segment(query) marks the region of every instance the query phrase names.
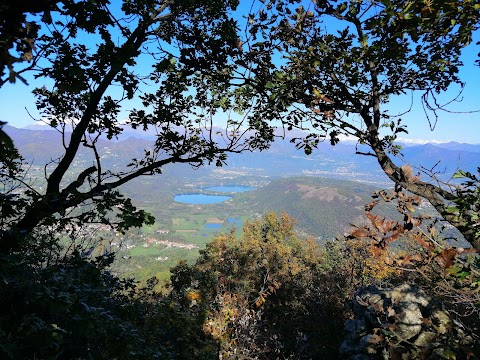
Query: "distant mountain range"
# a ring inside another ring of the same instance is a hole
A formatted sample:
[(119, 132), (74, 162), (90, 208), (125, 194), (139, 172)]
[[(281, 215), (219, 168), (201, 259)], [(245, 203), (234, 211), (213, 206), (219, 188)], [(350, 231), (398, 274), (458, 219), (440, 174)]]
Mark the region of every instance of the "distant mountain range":
[[(308, 156), (288, 141), (276, 141), (267, 151), (230, 155), (226, 167), (219, 169), (212, 165), (196, 170), (182, 164), (166, 166), (161, 176), (140, 178), (122, 188), (139, 205), (155, 209), (158, 218), (169, 218), (174, 194), (187, 186), (194, 189), (200, 184), (242, 183), (243, 179), (253, 179), (258, 183), (266, 183), (256, 190), (236, 195), (233, 201), (236, 209), (243, 209), (249, 213), (263, 214), (268, 211), (285, 211), (296, 218), (300, 229), (322, 240), (341, 235), (349, 229), (349, 223), (358, 223), (364, 221), (364, 205), (370, 202), (374, 190), (391, 186), (391, 182), (381, 170), (374, 157), (355, 155), (355, 145), (347, 141), (333, 147), (323, 142)], [(480, 164), (480, 145), (447, 143), (418, 145), (405, 147), (402, 151), (404, 161), (413, 164), (419, 169), (433, 169), (441, 179), (447, 179), (458, 169), (474, 172)], [(40, 129), (20, 129), (7, 126), (3, 129), (10, 135), (26, 160), (35, 166), (42, 166), (62, 154), (62, 137), (57, 131)], [(145, 148), (151, 147), (151, 141), (134, 137), (112, 141), (100, 140), (98, 146), (101, 155), (108, 166), (125, 165), (131, 158), (142, 156)], [(94, 160), (88, 149), (82, 149), (73, 165), (83, 168)], [(387, 207), (379, 209), (389, 216), (394, 216), (395, 212)], [(403, 164), (403, 160), (398, 158), (398, 165)]]
[(433, 144), (427, 144), (403, 149), (402, 153), (404, 158), (407, 163), (415, 165), (416, 167), (428, 170), (438, 174), (443, 179), (449, 178), (452, 174), (459, 170), (463, 170), (473, 172), (480, 166), (480, 145), (463, 144), (450, 142), (449, 143), (432, 145)]
[[(391, 184), (381, 170), (374, 157), (355, 155), (356, 145), (349, 141), (341, 142), (334, 147), (327, 143), (320, 143), (309, 157), (287, 140), (274, 142), (268, 151), (238, 154), (229, 156), (227, 169), (239, 171), (248, 175), (281, 176), (309, 175), (351, 180), (381, 185)], [(480, 145), (447, 142), (449, 143), (416, 145), (409, 144), (402, 149), (402, 156), (395, 161), (400, 165), (407, 163), (412, 165), (418, 170), (430, 170), (443, 180), (448, 180), (457, 169), (475, 172), (480, 163)], [(10, 126), (5, 126), (4, 131), (11, 136), (23, 156), (35, 165), (43, 165), (59, 157), (63, 152), (61, 133), (44, 126), (37, 126), (26, 129), (20, 129)], [(147, 134), (142, 138), (138, 137), (139, 132), (131, 132), (114, 141), (99, 140), (98, 147), (101, 155), (107, 163), (117, 165), (135, 157), (143, 156), (144, 150), (152, 146), (153, 134)], [(94, 161), (91, 152), (85, 148), (80, 151), (76, 160), (82, 163)], [(179, 171), (188, 177), (190, 172)], [(185, 165), (173, 166), (176, 170)], [(126, 137), (128, 134), (137, 137)]]

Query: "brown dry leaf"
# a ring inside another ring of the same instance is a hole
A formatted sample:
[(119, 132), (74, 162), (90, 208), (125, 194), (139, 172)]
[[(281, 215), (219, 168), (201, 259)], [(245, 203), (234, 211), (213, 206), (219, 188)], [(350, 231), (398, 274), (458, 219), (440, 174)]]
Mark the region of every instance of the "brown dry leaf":
[(381, 229), (379, 228), (383, 226), (385, 222), (385, 218), (384, 218), (377, 216), (376, 215), (374, 223), (375, 227), (376, 227), (380, 230)]
[(429, 251), (433, 251), (433, 248), (431, 244), (426, 240), (422, 234), (415, 234), (415, 240), (424, 248)]
[(35, 49), (35, 39), (30, 38), (26, 38), (22, 40), (26, 43), (27, 43), (27, 44), (31, 49)]
[(33, 56), (31, 51), (26, 51), (28, 52), (25, 52), (22, 56), (23, 59), (27, 61), (30, 61), (31, 60)]
[(431, 326), (432, 324), (432, 320), (428, 318), (423, 318), (423, 317), (419, 319), (423, 322), (422, 323), (428, 326)]
[(383, 242), (387, 245), (398, 240), (399, 236), (399, 234), (395, 233), (397, 234), (394, 234), (388, 237), (385, 237), (383, 240)]
[(389, 306), (387, 309), (387, 316), (390, 317), (394, 317), (396, 314), (395, 310), (391, 307)]
[(334, 103), (334, 101), (330, 99), (323, 95), (321, 95), (320, 98), (322, 101), (329, 103)]
[(378, 227), (381, 232), (386, 233), (396, 230), (397, 224), (395, 221), (390, 220), (387, 220), (383, 221), (382, 225)]
[(238, 50), (242, 50), (243, 48), (243, 42), (239, 39), (237, 39), (236, 42), (236, 46)]
[(374, 221), (376, 217), (377, 216), (372, 215), (371, 213), (367, 212), (366, 215), (368, 219), (372, 222), (374, 222)]
[(323, 117), (326, 119), (333, 119), (335, 116), (335, 114), (333, 110), (328, 110), (323, 112)]
[(366, 205), (365, 206), (365, 211), (370, 211), (381, 201), (375, 200), (377, 201), (372, 201), (372, 202)]
[(384, 335), (380, 335), (374, 334), (370, 336), (368, 340), (369, 343), (376, 344), (382, 342), (384, 339), (385, 338)]
[(368, 237), (369, 233), (365, 228), (358, 228), (352, 232), (351, 235), (352, 236), (356, 238), (359, 238)]
[(394, 263), (394, 258), (393, 260), (390, 256), (386, 256), (384, 259), (385, 264), (388, 265), (393, 265)]
[(414, 176), (413, 173), (413, 169), (408, 165), (404, 165), (402, 166), (401, 167), (401, 171), (405, 179), (409, 180)]
[(414, 217), (411, 220), (411, 224), (412, 222), (413, 226), (417, 226), (421, 225), (422, 221), (418, 218)]
[(437, 258), (437, 263), (444, 268), (448, 268), (452, 266), (453, 266), (455, 258), (457, 254), (457, 253), (456, 249), (450, 248), (442, 251)]
[(407, 265), (411, 265), (412, 263), (412, 258), (414, 261), (414, 259), (416, 255), (407, 255), (409, 254), (401, 256), (399, 259), (396, 260), (396, 264), (400, 266)]
[(382, 256), (385, 252), (385, 250), (383, 244), (380, 244), (373, 246), (370, 250), (373, 256), (374, 257), (378, 257)]
[(416, 261), (418, 262), (422, 262), (423, 260), (422, 256), (419, 254), (415, 254), (410, 256), (410, 260)]
[(387, 175), (392, 175), (394, 174), (394, 170), (391, 168), (387, 168), (384, 170)]

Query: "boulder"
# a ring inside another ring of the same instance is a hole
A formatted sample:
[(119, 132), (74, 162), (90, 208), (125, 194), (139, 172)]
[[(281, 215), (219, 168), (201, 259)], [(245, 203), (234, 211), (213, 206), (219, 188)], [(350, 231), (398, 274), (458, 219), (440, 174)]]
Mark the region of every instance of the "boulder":
[(341, 358), (351, 360), (376, 359), (438, 359), (446, 354), (455, 353), (455, 348), (452, 349), (452, 343), (460, 348), (469, 342), (460, 329), (456, 329), (455, 324), (451, 319), (448, 312), (442, 308), (441, 304), (430, 297), (424, 291), (413, 285), (406, 283), (393, 288), (381, 288), (374, 286), (365, 287), (357, 291), (352, 302), (354, 318), (345, 322), (345, 337), (340, 347)]

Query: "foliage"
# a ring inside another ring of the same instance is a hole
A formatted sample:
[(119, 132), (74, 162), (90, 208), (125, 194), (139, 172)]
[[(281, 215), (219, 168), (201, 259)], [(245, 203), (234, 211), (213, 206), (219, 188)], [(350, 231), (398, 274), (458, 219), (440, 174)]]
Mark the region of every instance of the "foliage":
[[(480, 176), (464, 171), (460, 171), (454, 174), (454, 178), (464, 179), (461, 185), (457, 188), (456, 193), (457, 196), (453, 199), (454, 206), (450, 207), (448, 210), (465, 221), (467, 226), (471, 229), (474, 234), (476, 239), (480, 239), (480, 182)], [(478, 172), (480, 175), (480, 168), (478, 168)]]
[[(454, 239), (444, 236), (443, 232), (447, 227), (438, 219), (432, 219), (421, 214), (415, 215), (415, 208), (420, 202), (420, 198), (397, 189), (390, 192), (382, 191), (377, 194), (378, 199), (366, 206), (367, 215), (370, 220), (369, 224), (353, 229), (349, 237), (353, 241), (360, 241), (364, 244), (368, 244), (373, 256), (378, 262), (383, 263), (383, 267), (395, 272), (397, 279), (416, 283), (433, 298), (437, 299), (455, 318), (455, 333), (464, 334), (459, 337), (468, 336), (470, 344), (478, 351), (480, 340), (476, 334), (480, 325), (478, 321), (480, 313), (479, 281), (480, 277), (479, 256), (475, 249), (462, 247)], [(403, 220), (395, 221), (373, 214), (372, 210), (382, 201), (397, 203), (397, 210), (403, 215)], [(462, 342), (447, 337), (442, 344), (452, 351), (452, 354), (461, 350)], [(399, 340), (394, 333), (389, 341), (394, 343)]]
[(22, 181), (21, 181), (23, 173), (22, 168), (22, 158), (9, 136), (2, 130), (3, 126), (7, 123), (0, 121), (0, 182), (1, 186), (0, 191), (0, 229), (4, 228), (8, 220), (19, 214), (17, 209), (21, 207), (23, 201), (15, 196), (15, 191), (22, 186)]
[[(39, 225), (52, 223), (65, 216), (67, 209), (89, 209), (79, 223), (86, 221), (117, 224), (120, 229), (152, 221), (151, 217), (124, 200), (116, 189), (136, 177), (160, 173), (170, 163), (185, 163), (196, 167), (206, 164), (224, 165), (228, 153), (267, 148), (275, 136), (275, 119), (288, 129), (310, 129), (308, 136), (293, 140), (309, 154), (320, 140), (328, 139), (335, 145), (341, 135), (355, 136), (361, 144), (368, 145), (384, 171), (396, 184), (425, 198), (475, 246), (477, 240), (463, 213), (453, 214), (447, 210), (457, 195), (443, 187), (422, 181), (392, 161), (391, 155), (400, 151), (394, 142), (398, 133), (407, 131), (398, 118), (383, 109), (392, 98), (410, 91), (421, 91), (427, 107), (435, 111), (436, 96), (455, 84), (463, 85), (458, 75), (461, 51), (471, 40), (472, 32), (477, 29), (479, 8), (472, 2), (453, 3), (445, 1), (417, 3), (409, 1), (317, 1), (307, 10), (295, 0), (275, 0), (254, 4), (247, 17), (246, 32), (239, 32), (239, 22), (232, 16), (238, 1), (219, 3), (215, 1), (173, 3), (150, 0), (137, 4), (125, 0), (120, 9), (114, 9), (108, 1), (63, 0), (57, 3), (45, 2), (34, 9), (6, 7), (3, 15), (16, 11), (20, 17), (12, 17), (13, 23), (22, 20), (26, 14), (45, 11), (41, 23), (53, 25), (31, 35), (36, 40), (30, 70), (47, 83), (34, 91), (43, 120), (63, 135), (64, 153), (45, 167), (46, 190), (28, 192), (11, 198), (13, 206), (1, 244), (5, 251), (21, 248), (25, 236)], [(128, 128), (155, 131), (156, 139), (141, 157), (132, 159), (118, 169), (105, 162), (99, 154), (98, 143), (102, 136), (110, 140), (120, 135)], [(84, 167), (73, 181), (67, 177), (81, 147), (91, 152), (94, 165)], [(141, 105), (129, 111), (125, 124), (118, 122), (129, 100), (140, 99)], [(217, 129), (213, 123), (220, 116), (227, 116), (226, 129)], [(119, 222), (104, 215), (116, 208)], [(323, 20), (332, 21), (334, 32), (323, 26)], [(13, 174), (8, 177), (18, 184), (19, 176)], [(5, 38), (20, 39), (6, 31)], [(390, 129), (391, 135), (383, 135), (382, 129)], [(152, 65), (149, 70), (139, 63)]]
[[(370, 200), (372, 192), (379, 189), (365, 184), (360, 185), (356, 182), (341, 181), (310, 176), (291, 177), (272, 180), (269, 184), (258, 189), (254, 192), (248, 192), (242, 195), (242, 200), (247, 201), (254, 211), (262, 214), (271, 211), (275, 211), (279, 214), (284, 211), (297, 219), (297, 229), (302, 230), (318, 238), (331, 239), (342, 235), (349, 230), (349, 223), (363, 217), (363, 205)], [(390, 210), (385, 208), (385, 212), (394, 214), (395, 210), (392, 206)]]
[[(25, 179), (20, 157), (8, 136), (0, 129), (1, 152), (0, 295), (0, 352), (8, 358), (212, 358), (226, 356), (314, 358), (335, 356), (342, 333), (342, 323), (348, 313), (344, 301), (357, 285), (395, 277), (399, 268), (417, 271), (429, 280), (446, 282), (448, 295), (465, 311), (478, 312), (478, 261), (464, 249), (454, 249), (438, 241), (433, 223), (422, 228), (425, 218), (412, 216), (410, 208), (420, 200), (399, 191), (379, 194), (387, 201), (396, 200), (404, 222), (387, 220), (369, 212), (377, 203), (366, 208), (372, 225), (357, 228), (350, 237), (362, 239), (362, 246), (329, 248), (321, 256), (313, 244), (301, 241), (294, 235), (292, 218), (267, 214), (263, 220), (246, 224), (240, 240), (232, 233), (215, 238), (194, 266), (182, 264), (173, 269), (172, 292), (163, 299), (153, 292), (154, 282), (142, 291), (129, 282), (117, 278), (106, 270), (113, 256), (107, 254), (91, 261), (77, 250), (66, 253), (59, 238), (41, 239), (42, 231), (51, 233), (92, 222), (109, 224), (122, 231), (154, 220), (146, 211), (137, 209), (117, 188), (140, 176), (159, 174), (166, 165), (177, 163), (197, 167), (207, 164), (224, 165), (228, 154), (266, 148), (274, 138), (274, 120), (279, 119), (288, 130), (308, 127), (310, 134), (293, 141), (309, 155), (323, 138), (336, 145), (341, 135), (351, 135), (370, 148), (385, 173), (398, 186), (426, 199), (478, 249), (478, 179), (470, 173), (463, 193), (422, 181), (409, 167), (397, 167), (390, 157), (399, 151), (394, 142), (398, 134), (406, 131), (399, 118), (382, 110), (392, 97), (421, 90), (425, 107), (437, 112), (436, 97), (452, 85), (464, 86), (458, 75), (461, 51), (478, 27), (479, 7), (474, 2), (350, 1), (316, 1), (310, 11), (295, 1), (274, 0), (262, 2), (259, 10), (248, 15), (246, 31), (241, 37), (237, 21), (231, 16), (239, 1), (123, 1), (119, 11), (106, 0), (65, 0), (12, 6), (12, 2), (1, 5), (0, 64), (1, 83), (22, 79), (21, 72), (31, 70), (46, 84), (34, 90), (43, 120), (62, 134), (64, 152), (45, 167), (46, 189), (34, 189)], [(119, 137), (127, 128), (154, 131), (155, 140), (142, 156), (114, 169), (99, 154), (99, 140)], [(388, 252), (392, 244), (408, 237), (416, 242), (416, 253)], [(93, 161), (69, 178), (81, 147), (90, 152)], [(140, 100), (124, 124), (118, 120), (133, 99)], [(43, 31), (25, 15), (43, 12)], [(333, 18), (340, 31), (328, 31), (321, 21)], [(227, 116), (224, 130), (214, 127), (216, 117)], [(383, 128), (390, 129), (390, 135), (380, 135)], [(23, 70), (15, 69), (30, 60)], [(151, 65), (147, 71), (140, 63)]]
[[(45, 11), (40, 23), (55, 25), (31, 35), (35, 42), (31, 70), (48, 83), (34, 90), (43, 119), (63, 135), (65, 153), (48, 165), (45, 172), (48, 185), (44, 191), (24, 194), (25, 200), (16, 210), (17, 217), (7, 218), (11, 231), (6, 231), (2, 244), (7, 250), (21, 247), (22, 237), (50, 218), (64, 217), (66, 209), (87, 205), (92, 211), (81, 220), (109, 222), (104, 213), (120, 205), (120, 227), (136, 226), (152, 219), (131, 206), (122, 206), (124, 201), (115, 189), (137, 177), (159, 173), (170, 163), (185, 163), (196, 167), (211, 163), (221, 166), (227, 160), (227, 154), (266, 148), (275, 136), (275, 119), (288, 129), (298, 128), (311, 130), (307, 136), (293, 140), (309, 154), (319, 141), (327, 138), (335, 145), (341, 135), (355, 136), (361, 144), (369, 145), (384, 171), (396, 184), (427, 199), (445, 219), (458, 228), (471, 243), (475, 244), (475, 236), (462, 217), (453, 215), (446, 209), (456, 196), (444, 188), (421, 181), (394, 164), (389, 153), (399, 151), (394, 142), (398, 133), (407, 131), (400, 120), (383, 109), (392, 97), (411, 91), (421, 91), (426, 105), (433, 110), (437, 95), (453, 84), (463, 84), (458, 76), (459, 56), (478, 26), (478, 7), (472, 2), (453, 3), (445, 1), (418, 3), (401, 0), (376, 2), (368, 1), (317, 1), (307, 10), (295, 0), (274, 0), (253, 4), (247, 18), (245, 32), (239, 32), (239, 20), (232, 16), (238, 5), (238, 1), (219, 3), (215, 1), (173, 3), (150, 0), (137, 4), (125, 0), (120, 9), (114, 9), (108, 1), (63, 0), (56, 3), (46, 1), (33, 10), (27, 6), (16, 10), (22, 20), (30, 12)], [(110, 167), (99, 154), (98, 143), (102, 135), (111, 140), (129, 128), (154, 131), (157, 138), (141, 157), (132, 159), (119, 169)], [(79, 171), (75, 180), (66, 177), (81, 147), (91, 152), (93, 164)], [(128, 100), (139, 99), (142, 104), (129, 111), (125, 124), (119, 122)], [(227, 117), (225, 130), (214, 127), (214, 120), (220, 116)], [(334, 32), (323, 26), (323, 20), (331, 21)], [(390, 135), (380, 134), (383, 128), (392, 130)], [(152, 65), (149, 70), (139, 63)]]
[[(265, 148), (273, 136), (272, 129), (264, 127), (262, 122), (239, 121), (228, 115), (225, 130), (214, 128), (214, 119), (233, 107), (226, 104), (225, 96), (230, 88), (240, 86), (242, 82), (234, 71), (234, 60), (241, 54), (236, 21), (230, 16), (238, 1), (225, 2), (205, 1), (200, 4), (192, 1), (174, 2), (150, 0), (139, 3), (123, 1), (119, 10), (108, 1), (64, 0), (45, 8), (45, 15), (38, 24), (53, 24), (30, 36), (36, 39), (32, 62), (25, 70), (31, 70), (37, 79), (45, 79), (45, 85), (34, 90), (43, 121), (61, 133), (63, 142), (63, 154), (45, 166), (46, 189), (11, 193), (8, 199), (11, 209), (3, 218), (1, 252), (17, 251), (26, 245), (28, 234), (41, 225), (66, 227), (66, 223), (83, 224), (89, 222), (110, 224), (121, 230), (153, 221), (152, 217), (123, 197), (117, 188), (140, 176), (158, 174), (166, 165), (176, 163), (197, 167), (212, 163), (222, 167), (229, 153)], [(127, 129), (149, 130), (156, 134), (155, 139), (139, 158), (126, 159), (123, 165), (114, 167), (99, 155), (99, 141), (104, 137), (111, 141)], [(76, 172), (73, 179), (71, 174), (81, 147), (90, 153), (92, 161)], [(12, 181), (15, 188), (21, 180), (18, 170), (9, 166), (9, 171), (5, 181)], [(16, 10), (22, 19), (31, 12), (29, 7), (15, 9), (8, 7), (4, 15)], [(124, 112), (128, 112), (127, 121), (122, 124), (119, 118)], [(128, 111), (129, 101), (135, 100), (135, 108)], [(3, 36), (15, 38), (15, 34), (6, 32)], [(2, 135), (2, 146), (7, 137)]]
[(221, 357), (248, 357), (262, 359), (273, 359), (279, 356), (301, 359), (326, 357), (337, 358), (339, 345), (342, 339), (343, 323), (349, 312), (345, 302), (360, 284), (367, 284), (378, 280), (360, 275), (368, 273), (366, 257), (374, 258), (370, 255), (362, 252), (360, 247), (353, 249), (347, 244), (333, 245), (322, 251), (311, 242), (298, 239), (293, 232), (294, 219), (284, 214), (278, 217), (273, 213), (269, 213), (259, 220), (245, 224), (242, 237), (238, 239), (233, 232), (216, 237), (205, 249), (194, 266), (184, 264), (172, 269), (172, 296), (177, 298), (192, 311), (206, 314), (203, 330), (219, 343)]
[(28, 254), (3, 255), (0, 259), (0, 355), (2, 359), (36, 358), (41, 359), (181, 359), (213, 359), (215, 342), (203, 333), (202, 326), (205, 315), (184, 309), (174, 298), (168, 298), (155, 291), (157, 280), (151, 280), (145, 288), (140, 288), (131, 280), (120, 279), (107, 270), (113, 259), (113, 254), (106, 254), (90, 260), (86, 254), (75, 250), (71, 254), (61, 257), (52, 257), (52, 250), (48, 259), (36, 253)]
[(417, 287), (408, 282), (392, 288), (380, 288), (373, 286), (362, 288), (357, 291), (353, 300), (354, 319), (347, 321), (345, 341), (341, 345), (340, 352), (344, 358), (357, 357), (363, 357), (397, 359), (395, 358), (414, 359), (443, 358), (449, 359), (474, 357), (475, 351), (471, 347), (474, 337), (466, 331), (462, 325), (457, 322), (452, 321), (450, 314), (443, 308), (442, 303)]
[[(56, 8), (56, 1), (52, 0), (29, 0), (19, 3), (14, 0), (5, 0), (0, 7), (0, 87), (8, 81), (13, 83), (18, 79), (26, 84), (27, 80), (20, 74), (32, 68), (35, 64), (31, 64), (27, 67), (17, 72), (15, 67), (18, 63), (31, 62), (34, 55), (35, 41), (37, 39), (40, 26), (37, 21), (26, 21), (26, 13), (32, 14), (43, 13), (42, 22), (47, 24), (51, 24), (51, 11)], [(8, 74), (4, 79), (5, 70), (8, 70)]]
[[(460, 230), (467, 240), (477, 248), (477, 238), (462, 216), (454, 216), (447, 209), (456, 197), (455, 192), (434, 182), (423, 181), (394, 162), (392, 157), (401, 151), (395, 141), (398, 135), (408, 130), (401, 122), (401, 114), (392, 113), (388, 108), (391, 101), (402, 94), (420, 94), (431, 129), (435, 127), (438, 112), (446, 109), (438, 99), (439, 95), (456, 85), (460, 92), (464, 85), (458, 74), (462, 64), (460, 57), (463, 50), (472, 40), (472, 35), (478, 28), (480, 8), (475, 2), (389, 0), (383, 1), (316, 1), (307, 8), (295, 1), (272, 0), (264, 2), (259, 10), (250, 14), (248, 31), (256, 42), (251, 48), (272, 63), (270, 71), (256, 77), (256, 96), (264, 100), (255, 103), (253, 112), (280, 120), (286, 129), (305, 129), (309, 135), (294, 138), (297, 147), (310, 154), (320, 141), (329, 140), (333, 146), (344, 136), (356, 138), (359, 144), (357, 153), (375, 157), (386, 175), (397, 185), (424, 198), (434, 206), (444, 219)], [(237, 102), (245, 102), (250, 93), (236, 91)], [(411, 105), (405, 105), (405, 112), (411, 111)]]
[(131, 282), (119, 280), (102, 270), (112, 260), (111, 256), (100, 257), (90, 263), (76, 251), (62, 262), (45, 266), (35, 266), (33, 262), (18, 255), (2, 256), (1, 262), (2, 266), (0, 333), (2, 358), (10, 359), (27, 358), (89, 358), (108, 359), (140, 349), (142, 340), (135, 330), (136, 316), (140, 315), (135, 308), (135, 304), (127, 300), (129, 292), (134, 288)]

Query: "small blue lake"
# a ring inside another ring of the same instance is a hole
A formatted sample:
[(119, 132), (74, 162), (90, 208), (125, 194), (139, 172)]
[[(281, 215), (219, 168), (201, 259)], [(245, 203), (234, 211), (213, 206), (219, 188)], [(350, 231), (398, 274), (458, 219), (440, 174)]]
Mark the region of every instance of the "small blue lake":
[(183, 194), (174, 196), (174, 201), (177, 202), (187, 204), (216, 204), (224, 202), (231, 199), (231, 196), (221, 195), (198, 194)]
[(231, 218), (227, 218), (227, 223), (228, 223), (235, 226), (235, 227), (240, 228), (243, 226), (243, 222), (242, 220), (238, 218), (230, 217)]
[(208, 223), (204, 225), (204, 228), (207, 229), (219, 229), (223, 226), (222, 225), (221, 223)]
[(223, 192), (234, 193), (245, 192), (250, 191), (255, 189), (255, 187), (239, 185), (219, 185), (221, 186), (216, 186), (204, 188), (204, 190), (208, 191), (217, 192)]

